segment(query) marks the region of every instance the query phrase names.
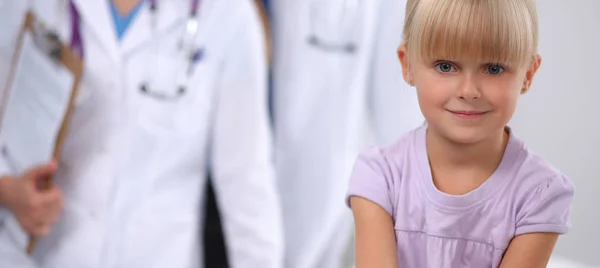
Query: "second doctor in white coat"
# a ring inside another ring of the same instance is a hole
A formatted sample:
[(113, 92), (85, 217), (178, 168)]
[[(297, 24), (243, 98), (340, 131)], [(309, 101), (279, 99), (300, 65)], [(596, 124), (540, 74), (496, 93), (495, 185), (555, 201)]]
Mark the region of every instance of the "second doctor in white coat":
[[(157, 89), (176, 92), (179, 74), (185, 74), (179, 43), (185, 34), (191, 0), (157, 1), (155, 28), (151, 27), (153, 16), (148, 4), (144, 3), (121, 40), (117, 39), (108, 1), (72, 0), (80, 16), (80, 30), (84, 53), (84, 75), (66, 142), (55, 178), (64, 198), (64, 209), (59, 220), (46, 237), (40, 237), (32, 255), (39, 267), (66, 268), (134, 267), (183, 268), (202, 268), (202, 244), (203, 204), (207, 169), (211, 168), (221, 210), (231, 267), (281, 267), (283, 242), (278, 201), (273, 176), (266, 90), (267, 67), (264, 35), (257, 12), (251, 0), (202, 0), (198, 10), (198, 34), (194, 41), (203, 50), (203, 57), (193, 69), (185, 94), (173, 99), (162, 99), (141, 91), (140, 85), (146, 83)], [(32, 6), (40, 18), (58, 30), (63, 40), (69, 40), (73, 33), (68, 1), (34, 1)], [(20, 231), (14, 218), (5, 218), (0, 243), (11, 243), (8, 233)]]
[(415, 91), (403, 82), (396, 52), (401, 40), (405, 0), (270, 0), (273, 19), (272, 23), (274, 47), (273, 84), (273, 106), (275, 130), (277, 175), (283, 202), (286, 237), (286, 268), (340, 268), (352, 258), (347, 251), (351, 247), (352, 215), (344, 203), (345, 192), (354, 161), (360, 149), (372, 142), (383, 144), (391, 142), (402, 133), (416, 127), (423, 122)]

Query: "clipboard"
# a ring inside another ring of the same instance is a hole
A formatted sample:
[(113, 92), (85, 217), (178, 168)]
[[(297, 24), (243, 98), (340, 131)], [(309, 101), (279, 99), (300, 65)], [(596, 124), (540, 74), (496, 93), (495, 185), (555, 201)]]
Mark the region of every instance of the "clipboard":
[[(35, 45), (57, 63), (61, 65), (70, 72), (73, 78), (73, 83), (68, 100), (67, 107), (54, 142), (53, 151), (52, 155), (53, 159), (60, 159), (60, 153), (66, 137), (69, 123), (73, 109), (73, 105), (78, 91), (78, 87), (80, 83), (83, 67), (82, 59), (69, 47), (63, 44), (58, 36), (48, 29), (42, 22), (38, 20), (32, 11), (28, 11), (25, 16), (23, 24), (19, 33), (15, 51), (11, 62), (11, 66), (5, 87), (2, 93), (2, 101), (0, 104), (0, 123), (4, 122), (6, 109), (11, 91), (17, 71), (17, 68), (22, 51), (25, 35), (29, 33), (33, 37)], [(35, 245), (35, 237), (30, 237), (28, 245), (26, 250), (29, 255), (32, 252)], [(54, 178), (50, 176), (44, 186), (49, 188)], [(0, 128), (0, 132), (4, 131)]]

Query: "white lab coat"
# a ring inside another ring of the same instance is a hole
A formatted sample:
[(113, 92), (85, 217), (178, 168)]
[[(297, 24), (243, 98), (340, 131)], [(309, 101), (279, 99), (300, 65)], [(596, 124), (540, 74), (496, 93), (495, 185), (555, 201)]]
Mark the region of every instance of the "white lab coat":
[[(117, 41), (108, 1), (74, 0), (82, 18), (82, 35), (85, 51), (84, 75), (55, 182), (63, 192), (65, 207), (60, 219), (48, 236), (39, 240), (32, 257), (40, 267), (65, 268), (126, 268), (133, 267), (182, 268), (203, 267), (202, 231), (206, 174), (210, 166), (219, 202), (231, 267), (282, 267), (283, 238), (278, 199), (273, 171), (267, 101), (265, 44), (261, 25), (252, 0), (201, 0), (198, 44), (204, 47), (205, 57), (196, 67), (186, 94), (177, 101), (162, 101), (140, 93), (139, 85), (149, 76), (155, 77), (157, 86), (174, 88), (174, 77), (181, 71), (176, 48), (184, 32), (190, 4), (188, 0), (158, 1), (158, 23), (155, 39), (151, 34), (149, 9), (144, 6), (133, 20), (121, 42)], [(33, 4), (38, 16), (57, 28), (64, 40), (69, 40), (71, 32), (66, 0), (40, 0)], [(0, 242), (6, 243), (17, 225), (12, 218), (5, 218)], [(158, 42), (157, 51), (153, 42)]]
[[(272, 25), (274, 45), (273, 88), (273, 107), (275, 123), (276, 157), (277, 174), (283, 203), (286, 234), (286, 268), (340, 268), (350, 246), (352, 229), (351, 211), (343, 203), (352, 166), (359, 150), (367, 145), (368, 138), (375, 138), (369, 142), (388, 143), (399, 137), (402, 133), (416, 127), (423, 122), (415, 91), (403, 82), (396, 50), (401, 41), (405, 0), (354, 1), (359, 4), (356, 18), (345, 21), (356, 24), (327, 27), (327, 19), (333, 25), (341, 19), (340, 7), (345, 0), (321, 0), (316, 1), (272, 0)], [(357, 49), (355, 55), (338, 51), (333, 52), (311, 45), (308, 41), (311, 29), (323, 39), (340, 44), (354, 42)], [(321, 10), (314, 13), (319, 15), (311, 16), (311, 3)], [(349, 5), (354, 0), (346, 0)]]

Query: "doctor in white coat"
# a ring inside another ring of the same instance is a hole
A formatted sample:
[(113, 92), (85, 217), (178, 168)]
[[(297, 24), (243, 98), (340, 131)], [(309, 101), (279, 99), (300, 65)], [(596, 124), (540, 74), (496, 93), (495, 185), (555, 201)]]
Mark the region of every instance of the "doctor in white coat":
[[(252, 0), (146, 1), (129, 5), (132, 9), (139, 4), (139, 9), (121, 39), (117, 35), (111, 13), (111, 3), (107, 0), (38, 0), (31, 4), (38, 17), (57, 30), (61, 38), (83, 52), (84, 74), (66, 142), (59, 160), (55, 183), (62, 192), (64, 207), (59, 219), (47, 236), (39, 237), (31, 258), (42, 268), (127, 268), (131, 267), (184, 268), (202, 267), (202, 243), (203, 207), (207, 169), (211, 168), (218, 197), (231, 267), (282, 267), (283, 239), (279, 205), (271, 160), (271, 140), (268, 120), (266, 74), (267, 67), (264, 34)], [(0, 250), (12, 245), (24, 250), (24, 242), (15, 218), (6, 215), (1, 219)], [(23, 1), (2, 2), (3, 12), (24, 14)], [(113, 0), (116, 7), (128, 6), (129, 0)], [(2, 165), (3, 176), (11, 169)]]
[(424, 122), (418, 107), (416, 92), (402, 81), (400, 65), (395, 52), (401, 41), (405, 0), (308, 0), (304, 1), (288, 0), (272, 0), (272, 37), (274, 42), (273, 89), (273, 111), (275, 130), (277, 171), (283, 203), (286, 240), (286, 268), (341, 268), (345, 261), (352, 258), (347, 252), (351, 246), (352, 220), (351, 213), (344, 205), (344, 196), (352, 166), (358, 151), (369, 143), (375, 142), (381, 144), (391, 142), (405, 132)]

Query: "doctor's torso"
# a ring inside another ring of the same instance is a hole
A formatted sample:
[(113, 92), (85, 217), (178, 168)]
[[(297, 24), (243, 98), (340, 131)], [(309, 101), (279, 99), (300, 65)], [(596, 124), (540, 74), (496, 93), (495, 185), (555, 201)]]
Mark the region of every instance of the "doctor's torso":
[[(65, 207), (60, 219), (48, 237), (40, 240), (34, 253), (35, 258), (45, 267), (199, 267), (201, 214), (207, 158), (207, 149), (215, 107), (221, 62), (236, 25), (236, 1), (203, 1), (198, 15), (199, 23), (196, 44), (202, 48), (204, 56), (191, 71), (185, 94), (173, 100), (160, 99), (141, 92), (140, 86), (146, 82), (158, 90), (176, 90), (179, 78), (187, 73), (182, 54), (177, 48), (186, 30), (189, 0), (159, 1), (156, 28), (151, 28), (151, 15), (147, 7), (142, 6), (121, 40), (117, 39), (108, 1), (91, 1), (75, 0), (75, 4), (81, 16), (81, 34), (84, 50), (84, 71), (57, 174), (56, 183), (63, 191)], [(32, 5), (38, 17), (56, 29), (67, 43), (71, 37), (71, 24), (67, 1), (54, 0)]]

